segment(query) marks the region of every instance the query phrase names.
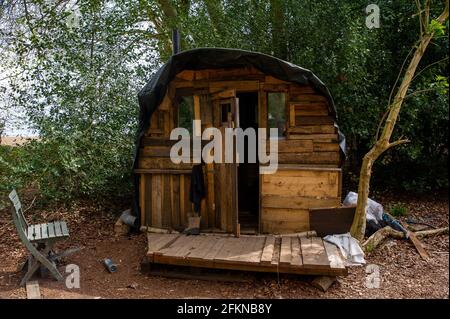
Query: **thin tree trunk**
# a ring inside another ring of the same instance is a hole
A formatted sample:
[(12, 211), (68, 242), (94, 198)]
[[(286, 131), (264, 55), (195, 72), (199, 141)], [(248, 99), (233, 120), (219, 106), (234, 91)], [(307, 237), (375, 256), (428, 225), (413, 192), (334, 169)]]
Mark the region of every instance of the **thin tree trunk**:
[[(408, 140), (400, 140), (393, 142), (390, 141), (400, 110), (417, 68), (430, 42), (434, 35), (434, 31), (430, 31), (432, 32), (421, 34), (419, 43), (409, 64), (397, 93), (392, 104), (388, 107), (388, 114), (385, 121), (381, 136), (377, 140), (375, 144), (364, 157), (361, 168), (358, 189), (358, 196), (356, 212), (351, 229), (351, 235), (361, 242), (364, 237), (366, 222), (366, 216), (365, 209), (367, 204), (370, 188), (371, 173), (373, 164), (383, 152), (397, 145), (409, 142)], [(447, 20), (449, 12), (448, 4), (448, 0), (446, 0), (444, 12), (439, 17), (437, 21), (442, 24)], [(428, 21), (429, 17), (425, 17), (425, 21)], [(428, 26), (427, 24), (424, 29), (426, 30)]]
[(286, 34), (284, 24), (285, 17), (283, 1), (281, 0), (270, 0), (270, 8), (272, 28), (272, 38), (273, 52), (275, 56), (286, 61), (287, 57), (287, 47)]

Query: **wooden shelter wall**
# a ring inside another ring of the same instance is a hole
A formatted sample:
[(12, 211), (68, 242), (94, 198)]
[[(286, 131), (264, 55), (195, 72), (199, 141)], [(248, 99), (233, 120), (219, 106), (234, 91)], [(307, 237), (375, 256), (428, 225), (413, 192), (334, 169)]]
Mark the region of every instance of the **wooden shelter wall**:
[[(140, 198), (142, 224), (155, 227), (181, 229), (186, 226), (187, 218), (192, 212), (192, 206), (189, 200), (190, 171), (193, 165), (184, 163), (175, 164), (169, 159), (170, 149), (174, 142), (169, 140), (171, 130), (178, 125), (177, 98), (181, 95), (196, 95), (195, 106), (195, 119), (202, 119), (202, 128), (217, 126), (219, 113), (208, 99), (209, 94), (216, 93), (228, 89), (234, 89), (238, 92), (253, 91), (258, 92), (259, 105), (258, 110), (260, 127), (267, 127), (267, 92), (284, 92), (286, 96), (286, 138), (278, 141), (278, 160), (282, 167), (275, 175), (263, 175), (261, 185), (261, 228), (262, 232), (277, 233), (308, 230), (309, 226), (307, 209), (313, 207), (326, 207), (339, 205), (341, 176), (340, 168), (341, 156), (339, 149), (337, 129), (334, 125), (334, 118), (330, 116), (326, 98), (316, 92), (312, 87), (290, 83), (265, 75), (253, 67), (237, 69), (220, 69), (196, 71), (186, 70), (178, 74), (169, 86), (165, 98), (150, 119), (150, 127), (143, 139), (136, 173), (141, 175)], [(204, 170), (207, 194), (201, 205), (201, 228), (231, 230), (230, 214), (224, 214), (228, 209), (226, 198), (217, 188), (217, 180), (228, 177), (226, 169), (220, 170), (216, 164), (206, 164)], [(315, 194), (323, 190), (329, 193)]]

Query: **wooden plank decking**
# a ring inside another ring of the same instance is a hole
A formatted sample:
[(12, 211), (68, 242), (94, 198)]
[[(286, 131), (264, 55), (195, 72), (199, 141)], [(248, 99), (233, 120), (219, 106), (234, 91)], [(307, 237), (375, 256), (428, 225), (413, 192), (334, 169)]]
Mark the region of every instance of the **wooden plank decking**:
[(176, 234), (148, 234), (148, 250), (147, 255), (149, 263), (209, 268), (264, 272), (275, 272), (297, 274), (322, 275), (347, 275), (347, 269), (338, 248), (331, 244), (324, 242), (320, 237), (275, 236), (271, 235), (245, 236), (238, 238), (229, 235), (213, 234), (204, 234), (196, 236), (188, 236)]

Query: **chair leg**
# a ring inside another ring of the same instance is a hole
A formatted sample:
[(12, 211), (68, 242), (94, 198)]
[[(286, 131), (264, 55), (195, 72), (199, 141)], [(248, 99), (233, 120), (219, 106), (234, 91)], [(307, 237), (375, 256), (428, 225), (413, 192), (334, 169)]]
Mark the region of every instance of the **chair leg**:
[(47, 258), (48, 257), (53, 245), (53, 243), (48, 243), (45, 248), (43, 252), (43, 256), (45, 256), (46, 258), (41, 262), (43, 266), (49, 270), (51, 274), (55, 277), (56, 280), (61, 281), (63, 280), (63, 276), (61, 274), (58, 270), (55, 264)]
[(39, 261), (36, 260), (32, 266), (30, 266), (27, 272), (23, 278), (20, 284), (20, 286), (24, 286), (26, 283), (33, 275), (39, 268)]
[(39, 268), (40, 264), (49, 270), (56, 280), (61, 281), (63, 280), (63, 277), (54, 264), (46, 258), (53, 245), (52, 243), (47, 243), (45, 247), (42, 252), (35, 251), (34, 261), (34, 263), (29, 263), (29, 270), (21, 281), (21, 285), (24, 285)]
[(29, 262), (29, 258), (31, 257), (28, 256), (25, 261), (21, 266), (20, 265), (18, 270), (20, 271), (24, 271), (24, 270), (29, 268), (28, 266)]

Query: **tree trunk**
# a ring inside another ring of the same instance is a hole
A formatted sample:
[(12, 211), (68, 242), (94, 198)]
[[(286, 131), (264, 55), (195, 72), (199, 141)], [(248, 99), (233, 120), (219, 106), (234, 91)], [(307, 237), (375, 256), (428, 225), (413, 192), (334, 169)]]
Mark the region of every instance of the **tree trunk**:
[(283, 1), (279, 0), (270, 0), (270, 7), (272, 30), (272, 38), (273, 54), (277, 57), (286, 61), (287, 57), (287, 47), (286, 34), (284, 24), (285, 18)]
[[(432, 30), (421, 34), (419, 43), (409, 64), (397, 93), (396, 94), (393, 103), (388, 106), (388, 114), (385, 121), (381, 136), (377, 139), (374, 145), (364, 157), (360, 173), (358, 189), (358, 200), (355, 215), (351, 229), (351, 235), (361, 242), (364, 237), (366, 222), (366, 209), (370, 187), (371, 172), (373, 164), (383, 152), (394, 146), (408, 142), (408, 140), (400, 140), (393, 142), (390, 141), (400, 110), (417, 68), (430, 42), (434, 35), (434, 31)], [(448, 5), (448, 0), (446, 0), (444, 12), (436, 19), (441, 25), (447, 20), (449, 12)], [(427, 24), (424, 29), (428, 30), (429, 26)], [(424, 21), (428, 21), (429, 17), (425, 17)]]

